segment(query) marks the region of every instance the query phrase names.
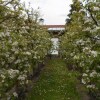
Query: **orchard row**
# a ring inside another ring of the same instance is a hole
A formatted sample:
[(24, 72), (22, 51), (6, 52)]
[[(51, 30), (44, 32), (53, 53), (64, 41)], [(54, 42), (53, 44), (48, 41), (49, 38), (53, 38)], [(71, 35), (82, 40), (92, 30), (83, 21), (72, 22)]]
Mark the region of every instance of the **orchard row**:
[(71, 4), (71, 8), (69, 16), (69, 19), (65, 20), (67, 21), (66, 26), (66, 31), (67, 31), (63, 37), (61, 39), (61, 48), (62, 56), (65, 60), (68, 65), (69, 65), (70, 69), (76, 70), (79, 72), (80, 72), (81, 79), (81, 83), (83, 83), (87, 88), (91, 94), (95, 97), (96, 97), (96, 100), (99, 100), (100, 98), (100, 1), (94, 0), (84, 0), (80, 2), (79, 0), (73, 0), (73, 4)]
[(26, 9), (25, 5), (18, 0), (0, 0), (0, 100), (4, 99), (9, 100), (11, 99), (12, 100), (19, 97), (20, 95), (20, 90), (25, 90), (25, 86), (30, 83), (29, 76), (34, 74), (34, 70), (36, 69), (36, 65), (41, 62), (43, 62), (44, 59), (50, 49), (51, 45), (50, 37), (46, 29), (39, 25), (39, 13), (30, 8)]

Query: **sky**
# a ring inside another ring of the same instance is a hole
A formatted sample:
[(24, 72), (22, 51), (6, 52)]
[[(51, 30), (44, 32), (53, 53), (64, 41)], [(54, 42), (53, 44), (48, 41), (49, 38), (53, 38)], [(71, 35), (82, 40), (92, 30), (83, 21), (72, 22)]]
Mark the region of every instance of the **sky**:
[(44, 24), (49, 25), (56, 25), (54, 24), (59, 25), (65, 24), (65, 18), (66, 20), (68, 13), (69, 15), (70, 5), (72, 2), (72, 0), (29, 0), (25, 1), (27, 0), (21, 0), (23, 1), (27, 2), (26, 3), (27, 6), (29, 1), (30, 2), (30, 6), (34, 9), (38, 9), (40, 13), (42, 19), (43, 17), (44, 21)]

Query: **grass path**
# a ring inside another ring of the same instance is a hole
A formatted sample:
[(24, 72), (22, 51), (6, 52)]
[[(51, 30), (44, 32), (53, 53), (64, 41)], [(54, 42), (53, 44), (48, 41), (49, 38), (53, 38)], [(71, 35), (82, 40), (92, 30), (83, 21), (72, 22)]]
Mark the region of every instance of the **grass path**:
[(33, 88), (29, 95), (28, 94), (28, 99), (26, 100), (82, 100), (80, 96), (79, 92), (77, 92), (76, 85), (77, 84), (76, 73), (74, 72), (69, 72), (66, 67), (65, 63), (60, 59), (56, 58), (55, 58), (53, 59), (52, 59), (48, 61), (46, 66), (45, 67), (42, 71), (39, 77), (39, 80), (35, 83)]

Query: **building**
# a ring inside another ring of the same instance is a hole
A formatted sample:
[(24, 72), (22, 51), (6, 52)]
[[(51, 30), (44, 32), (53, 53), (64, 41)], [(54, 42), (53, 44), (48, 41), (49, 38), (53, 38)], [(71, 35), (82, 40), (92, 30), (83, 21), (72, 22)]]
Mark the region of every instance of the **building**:
[(58, 55), (59, 53), (59, 36), (62, 36), (64, 34), (65, 30), (65, 25), (44, 25), (44, 28), (45, 26), (48, 30), (48, 31), (52, 38), (51, 40), (53, 44), (53, 46), (50, 51), (52, 55)]
[(64, 35), (65, 29), (65, 25), (45, 25), (43, 26), (47, 28), (49, 33), (51, 33), (49, 34), (53, 36), (51, 37), (56, 37), (57, 35), (57, 37), (62, 35), (63, 33)]

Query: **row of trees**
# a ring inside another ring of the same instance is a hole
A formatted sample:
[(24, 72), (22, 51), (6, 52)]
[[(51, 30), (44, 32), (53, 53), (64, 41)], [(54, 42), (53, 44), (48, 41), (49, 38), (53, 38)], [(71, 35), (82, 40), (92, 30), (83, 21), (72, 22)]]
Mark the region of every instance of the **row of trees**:
[(17, 89), (19, 88), (24, 91), (26, 85), (30, 83), (30, 81), (28, 77), (31, 74), (29, 73), (33, 74), (35, 68), (37, 63), (42, 62), (43, 62), (43, 60), (47, 54), (49, 49), (50, 49), (51, 45), (50, 37), (46, 29), (39, 25), (39, 13), (35, 11), (32, 9), (26, 9), (25, 5), (19, 2), (21, 1), (17, 0), (0, 0), (0, 100), (4, 99), (8, 100), (12, 100), (19, 97), (20, 95), (20, 91)]
[(66, 26), (66, 31), (65, 35), (61, 38), (61, 47), (62, 55), (66, 62), (71, 68), (69, 69), (76, 69), (80, 72), (81, 76), (81, 81), (95, 97), (97, 99), (95, 100), (100, 100), (100, 1), (96, 0), (82, 0), (84, 1), (77, 0), (73, 0), (73, 4), (71, 4), (71, 8), (69, 16), (69, 19), (65, 20), (67, 21)]

